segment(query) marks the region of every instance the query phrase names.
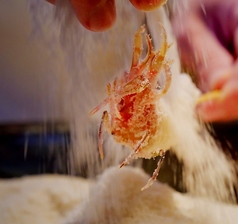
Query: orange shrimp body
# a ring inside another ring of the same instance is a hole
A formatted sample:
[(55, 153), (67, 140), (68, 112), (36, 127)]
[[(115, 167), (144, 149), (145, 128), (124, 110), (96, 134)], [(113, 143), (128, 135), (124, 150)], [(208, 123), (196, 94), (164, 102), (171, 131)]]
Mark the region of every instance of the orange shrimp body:
[[(164, 40), (162, 45), (158, 51), (152, 51), (152, 43), (148, 34), (146, 34), (146, 39), (148, 47), (148, 51), (146, 56), (140, 63), (140, 59), (142, 51), (142, 35), (145, 30), (143, 25), (135, 35), (132, 62), (130, 72), (125, 72), (121, 77), (115, 78), (113, 82), (108, 84), (107, 87), (108, 97), (89, 113), (90, 115), (94, 114), (100, 109), (108, 104), (109, 108), (109, 111), (104, 111), (99, 130), (99, 150), (101, 158), (103, 158), (103, 127), (112, 135), (116, 141), (128, 147), (133, 150), (129, 156), (124, 161), (120, 167), (130, 163), (133, 159), (142, 158), (152, 158), (158, 156), (161, 158), (158, 163), (157, 169), (154, 172), (152, 177), (142, 190), (150, 186), (156, 178), (162, 163), (165, 156), (165, 150), (168, 149), (164, 139), (166, 138), (166, 120), (158, 107), (158, 101), (168, 90), (171, 82), (170, 61), (165, 59), (166, 52), (170, 45), (167, 42), (167, 36), (164, 28), (161, 24)], [(166, 80), (163, 89), (158, 89), (158, 77), (162, 70), (162, 68), (165, 72), (165, 76)], [(160, 130), (162, 126), (164, 130)]]

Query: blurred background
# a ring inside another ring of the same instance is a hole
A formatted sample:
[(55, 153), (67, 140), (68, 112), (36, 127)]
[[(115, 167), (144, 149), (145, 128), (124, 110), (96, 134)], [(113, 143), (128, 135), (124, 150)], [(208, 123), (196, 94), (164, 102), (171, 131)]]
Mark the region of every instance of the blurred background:
[(52, 55), (43, 42), (35, 39), (32, 27), (32, 19), (27, 1), (20, 1), (4, 0), (0, 2), (0, 173), (1, 177), (9, 177), (48, 172), (59, 172), (63, 173), (67, 172), (66, 164), (68, 160), (67, 155), (67, 150), (69, 147), (69, 126), (62, 109), (63, 100), (59, 100), (60, 96), (54, 85), (57, 81), (54, 75), (57, 70), (52, 70), (53, 63)]

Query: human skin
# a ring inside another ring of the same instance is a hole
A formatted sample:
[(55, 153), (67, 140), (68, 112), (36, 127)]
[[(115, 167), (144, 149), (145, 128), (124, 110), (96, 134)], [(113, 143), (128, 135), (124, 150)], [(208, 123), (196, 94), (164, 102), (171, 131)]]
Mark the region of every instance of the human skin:
[[(99, 31), (104, 31), (110, 28), (115, 23), (116, 19), (116, 9), (115, 0), (69, 0), (74, 10), (79, 21), (85, 28), (89, 30), (98, 32)], [(131, 4), (137, 9), (147, 11), (152, 10), (166, 3), (167, 0), (130, 0)], [(46, 0), (49, 2), (53, 4), (55, 4), (56, 0)]]
[(199, 104), (197, 108), (198, 115), (205, 121), (210, 122), (222, 122), (236, 120), (238, 119), (238, 62), (237, 58), (238, 52), (238, 0), (194, 0), (187, 2), (187, 5), (183, 5), (177, 6), (172, 21), (173, 29), (178, 42), (179, 50), (183, 63), (189, 68), (195, 71), (198, 76), (199, 88), (204, 92), (219, 90), (218, 97), (213, 98)]
[[(186, 0), (181, 1), (173, 0), (177, 5), (172, 22), (174, 32), (177, 38), (181, 59), (187, 67), (194, 70), (198, 76), (199, 83), (199, 87), (203, 92), (207, 92), (215, 90), (220, 90), (216, 98), (209, 98), (198, 105), (197, 110), (199, 117), (207, 122), (226, 121), (238, 120), (238, 62), (237, 58), (238, 52), (238, 0)], [(75, 12), (80, 23), (86, 28), (92, 31), (103, 31), (110, 28), (114, 23), (116, 19), (116, 13), (115, 0), (69, 0)], [(168, 0), (129, 0), (137, 9), (146, 11), (154, 9), (164, 4)], [(56, 0), (47, 0), (54, 4)]]

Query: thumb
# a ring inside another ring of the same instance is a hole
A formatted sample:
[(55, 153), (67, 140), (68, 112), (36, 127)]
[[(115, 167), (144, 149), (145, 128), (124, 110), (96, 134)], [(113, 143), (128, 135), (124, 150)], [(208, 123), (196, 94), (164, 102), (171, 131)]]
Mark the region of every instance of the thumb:
[(115, 1), (113, 0), (89, 0), (91, 1), (85, 0), (70, 0), (71, 4), (73, 7), (78, 19), (84, 27), (92, 31), (103, 31), (107, 29), (113, 25), (116, 19), (116, 12)]
[(238, 98), (238, 59), (234, 64), (232, 68), (232, 71), (230, 79), (225, 82), (222, 87), (217, 96), (218, 97), (212, 98), (214, 99), (207, 100), (200, 104), (198, 104), (197, 111), (199, 116), (205, 121), (211, 122), (212, 121), (227, 121), (238, 120), (238, 106), (237, 102)]

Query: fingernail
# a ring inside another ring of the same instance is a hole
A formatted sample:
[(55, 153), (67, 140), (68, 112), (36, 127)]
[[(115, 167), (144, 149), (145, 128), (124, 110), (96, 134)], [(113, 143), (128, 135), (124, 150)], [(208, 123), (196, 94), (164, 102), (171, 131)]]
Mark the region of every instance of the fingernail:
[(208, 102), (208, 101), (217, 100), (221, 99), (221, 91), (219, 90), (213, 90), (215, 91), (211, 91), (207, 93), (203, 94), (200, 96), (199, 97), (197, 100), (197, 105), (198, 105)]

